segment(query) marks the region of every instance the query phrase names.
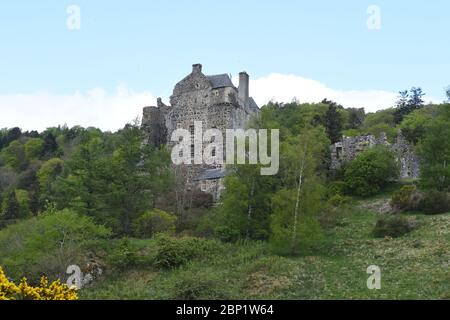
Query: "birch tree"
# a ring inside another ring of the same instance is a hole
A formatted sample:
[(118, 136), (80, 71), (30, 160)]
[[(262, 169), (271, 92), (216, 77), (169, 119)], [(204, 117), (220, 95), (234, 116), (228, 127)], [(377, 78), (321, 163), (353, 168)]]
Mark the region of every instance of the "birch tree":
[(281, 174), (284, 188), (278, 191), (272, 198), (271, 233), (271, 241), (277, 251), (283, 254), (295, 254), (299, 252), (301, 243), (308, 243), (317, 239), (321, 235), (320, 226), (316, 217), (321, 207), (324, 190), (318, 170), (324, 158), (328, 143), (323, 127), (307, 130), (302, 134), (287, 140), (282, 146), (282, 169)]

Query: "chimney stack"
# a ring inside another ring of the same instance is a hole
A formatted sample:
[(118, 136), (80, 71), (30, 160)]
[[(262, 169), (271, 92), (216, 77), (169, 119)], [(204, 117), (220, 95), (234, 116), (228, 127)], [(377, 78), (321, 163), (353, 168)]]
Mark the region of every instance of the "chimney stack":
[(238, 97), (246, 104), (249, 98), (249, 75), (245, 72), (241, 72), (239, 75), (239, 80)]
[(202, 65), (200, 64), (194, 64), (192, 67), (192, 73), (201, 73), (202, 71)]

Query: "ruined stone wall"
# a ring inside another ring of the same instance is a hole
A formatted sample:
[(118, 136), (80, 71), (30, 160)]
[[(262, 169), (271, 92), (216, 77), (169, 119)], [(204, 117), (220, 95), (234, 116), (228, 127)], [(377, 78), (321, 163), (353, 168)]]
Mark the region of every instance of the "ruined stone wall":
[(166, 117), (168, 113), (170, 108), (162, 103), (160, 99), (158, 99), (158, 107), (145, 107), (143, 111), (143, 116), (141, 125), (144, 132), (146, 136), (144, 142), (157, 147), (167, 143), (167, 136)]
[(414, 151), (414, 147), (410, 145), (399, 131), (398, 135), (394, 144), (391, 145), (387, 140), (386, 134), (382, 133), (378, 139), (373, 135), (360, 136), (354, 137), (343, 137), (343, 140), (330, 146), (331, 162), (331, 170), (339, 170), (342, 166), (345, 163), (353, 160), (362, 152), (377, 145), (383, 145), (392, 149), (395, 154), (400, 167), (400, 179), (414, 178), (415, 179), (420, 177), (420, 166), (418, 158)]
[(401, 133), (399, 133), (393, 146), (392, 147), (396, 154), (397, 155), (400, 167), (400, 179), (414, 178), (416, 179), (420, 177), (420, 163), (418, 158), (415, 152), (413, 147), (409, 144)]

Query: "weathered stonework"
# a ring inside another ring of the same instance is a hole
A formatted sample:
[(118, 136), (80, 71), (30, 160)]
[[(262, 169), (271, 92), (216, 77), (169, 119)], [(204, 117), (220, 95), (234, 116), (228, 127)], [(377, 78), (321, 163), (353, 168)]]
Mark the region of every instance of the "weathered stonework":
[(344, 163), (354, 160), (360, 153), (369, 148), (379, 145), (383, 145), (389, 147), (395, 153), (400, 166), (400, 178), (403, 179), (412, 178), (416, 179), (420, 177), (419, 161), (414, 149), (405, 139), (400, 130), (394, 144), (389, 143), (385, 134), (383, 132), (378, 139), (373, 135), (369, 135), (353, 137), (348, 137), (344, 136), (341, 142), (336, 143), (330, 146), (331, 160), (331, 169), (336, 170), (340, 169)]
[[(194, 64), (192, 72), (177, 84), (170, 99), (170, 106), (165, 105), (159, 98), (157, 107), (146, 107), (143, 112), (142, 127), (146, 135), (146, 143), (156, 146), (167, 145), (171, 147), (173, 144), (170, 140), (173, 131), (180, 128), (190, 131), (195, 121), (202, 121), (204, 131), (212, 128), (221, 130), (225, 138), (225, 129), (234, 129), (245, 128), (251, 116), (260, 110), (253, 99), (249, 95), (249, 75), (243, 71), (239, 76), (239, 89), (234, 86), (229, 75), (225, 74), (209, 76), (203, 74), (201, 64)], [(186, 165), (184, 169), (178, 171), (183, 173), (181, 177), (189, 188), (202, 188), (206, 192), (211, 193), (217, 201), (223, 188), (223, 173), (210, 176), (206, 179), (202, 178), (204, 173), (209, 170), (218, 170), (224, 172), (223, 165), (193, 165)]]
[(400, 179), (416, 178), (415, 179), (420, 177), (420, 163), (412, 145), (407, 142), (403, 135), (399, 131), (399, 133), (394, 144), (392, 147), (396, 154), (400, 165)]

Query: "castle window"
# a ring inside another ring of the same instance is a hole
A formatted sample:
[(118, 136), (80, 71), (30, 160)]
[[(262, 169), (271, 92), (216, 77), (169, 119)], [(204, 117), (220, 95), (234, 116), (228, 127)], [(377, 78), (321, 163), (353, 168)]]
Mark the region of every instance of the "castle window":
[(211, 154), (212, 152), (212, 157), (215, 157), (216, 155), (216, 148), (213, 148)]
[(194, 158), (195, 154), (195, 147), (193, 143), (191, 146), (191, 158)]
[[(211, 142), (215, 142), (216, 140), (216, 136), (215, 135), (211, 137)], [(216, 126), (212, 126), (211, 130), (212, 129), (214, 130), (218, 128)]]

